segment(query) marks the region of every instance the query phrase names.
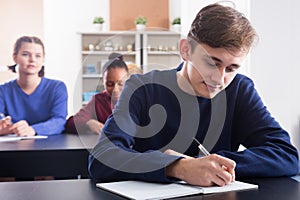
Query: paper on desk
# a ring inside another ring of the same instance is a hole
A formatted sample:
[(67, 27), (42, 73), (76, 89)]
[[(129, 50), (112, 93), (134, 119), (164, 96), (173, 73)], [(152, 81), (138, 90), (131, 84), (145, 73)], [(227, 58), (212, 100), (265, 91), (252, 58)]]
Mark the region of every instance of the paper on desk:
[(177, 183), (166, 184), (158, 183), (153, 183), (138, 181), (119, 181), (121, 182), (101, 183), (97, 183), (96, 186), (100, 188), (122, 196), (126, 197), (130, 199), (145, 200), (167, 199), (169, 198), (180, 197), (189, 195), (217, 193), (224, 192), (242, 190), (253, 189), (257, 189), (258, 187), (257, 185), (236, 181), (232, 183), (222, 187), (217, 186), (209, 187), (200, 187)]
[(20, 138), (14, 137), (0, 136), (0, 142), (7, 142), (12, 141), (16, 141), (20, 140)]
[(46, 139), (49, 137), (47, 136), (38, 135), (34, 136), (17, 136), (13, 134), (9, 134), (9, 135), (0, 136), (0, 142), (15, 141), (22, 140), (37, 139)]
[(34, 139), (46, 139), (49, 137), (47, 136), (38, 135), (34, 136), (23, 136), (18, 138), (21, 138), (21, 140)]

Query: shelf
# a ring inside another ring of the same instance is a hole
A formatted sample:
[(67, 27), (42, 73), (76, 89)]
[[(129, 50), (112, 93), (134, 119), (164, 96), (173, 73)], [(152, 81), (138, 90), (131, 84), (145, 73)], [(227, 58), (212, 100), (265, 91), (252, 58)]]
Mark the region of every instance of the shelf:
[[(108, 56), (113, 52), (118, 53), (124, 56), (124, 61), (134, 63), (143, 68), (143, 74), (154, 69), (165, 69), (177, 66), (180, 61), (180, 53), (178, 50), (178, 42), (181, 36), (180, 33), (168, 30), (154, 29), (149, 28), (144, 31), (115, 31), (93, 32), (83, 32), (79, 33), (81, 37), (81, 46), (80, 50), (81, 56), (82, 73), (99, 73), (97, 74), (81, 74), (82, 86), (81, 94), (87, 91), (101, 91), (98, 86), (102, 86), (102, 80), (101, 82), (102, 75), (101, 73), (103, 65), (108, 61)], [(111, 47), (110, 49), (118, 49), (118, 51), (110, 50), (112, 51), (105, 51), (109, 49), (105, 47)], [(128, 45), (132, 45), (132, 51), (128, 51)], [(108, 44), (109, 41), (112, 44)]]
[(93, 36), (102, 35), (106, 36), (115, 35), (131, 35), (142, 34), (159, 35), (180, 35), (180, 33), (178, 32), (173, 31), (169, 30), (161, 29), (155, 29), (147, 28), (146, 30), (142, 31), (138, 31), (134, 30), (130, 31), (101, 31), (83, 32), (79, 32), (77, 33), (82, 35), (89, 36)]
[(180, 34), (181, 33), (170, 31), (148, 31), (143, 33), (146, 33), (144, 34), (151, 35), (158, 35), (159, 36), (164, 35), (168, 35), (179, 36)]
[[(112, 51), (82, 51), (82, 54), (85, 55), (107, 55), (111, 54)], [(114, 51), (112, 52), (118, 53), (124, 55), (136, 55), (136, 52), (134, 51)]]
[(134, 35), (138, 33), (135, 31), (107, 31), (99, 32), (93, 31), (95, 32), (79, 32), (79, 34), (87, 36), (95, 36), (100, 35), (104, 36), (119, 35)]
[(102, 74), (84, 74), (83, 73), (82, 78), (102, 78)]
[(148, 55), (180, 55), (179, 52), (180, 51), (148, 51)]

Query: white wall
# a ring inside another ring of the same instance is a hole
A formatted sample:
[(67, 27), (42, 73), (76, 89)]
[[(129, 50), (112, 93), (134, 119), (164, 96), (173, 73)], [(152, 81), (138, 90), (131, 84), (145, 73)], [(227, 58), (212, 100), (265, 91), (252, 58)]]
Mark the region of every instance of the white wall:
[(300, 43), (300, 26), (299, 22), (300, 16), (300, 1), (294, 0), (264, 0), (260, 1), (251, 1), (251, 20), (258, 33), (260, 36), (260, 40), (258, 44), (251, 54), (251, 77), (255, 80), (256, 86), (269, 110), (285, 129), (291, 133), (292, 137), (292, 141), (300, 150), (300, 130), (299, 126), (300, 116), (300, 78), (299, 80), (300, 68), (299, 61), (300, 53), (299, 49)]
[(0, 67), (7, 69), (6, 65), (10, 65), (14, 64), (12, 57), (13, 50), (13, 46), (17, 39), (18, 38), (24, 35), (34, 35), (39, 37), (43, 40), (43, 0), (0, 0), (0, 59)]
[(169, 0), (169, 16), (170, 24), (172, 23), (173, 19), (177, 17), (181, 17), (181, 0)]
[(71, 115), (77, 112), (81, 106), (81, 80), (80, 76), (81, 64), (81, 53), (80, 55), (81, 48), (79, 32), (90, 31), (92, 28), (92, 21), (95, 16), (103, 16), (106, 22), (104, 25), (106, 30), (109, 23), (109, 0), (44, 0), (44, 31), (46, 54), (47, 77), (63, 80), (67, 86), (69, 97), (68, 105), (69, 115)]

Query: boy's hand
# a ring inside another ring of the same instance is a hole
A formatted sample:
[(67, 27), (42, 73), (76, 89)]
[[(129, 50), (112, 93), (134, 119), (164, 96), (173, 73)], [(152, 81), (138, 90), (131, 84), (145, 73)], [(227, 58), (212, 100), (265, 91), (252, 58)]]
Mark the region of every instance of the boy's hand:
[[(235, 180), (235, 171), (234, 171), (236, 163), (232, 160), (216, 154), (211, 154), (211, 155), (198, 158), (194, 158), (187, 156), (188, 159), (181, 159), (176, 161), (170, 165), (166, 168), (166, 172), (167, 176), (177, 178), (182, 180), (188, 183), (193, 185), (204, 186), (211, 186), (215, 185), (222, 186), (229, 184)], [(165, 154), (174, 155), (176, 154), (168, 154), (171, 152), (168, 150), (169, 152)]]

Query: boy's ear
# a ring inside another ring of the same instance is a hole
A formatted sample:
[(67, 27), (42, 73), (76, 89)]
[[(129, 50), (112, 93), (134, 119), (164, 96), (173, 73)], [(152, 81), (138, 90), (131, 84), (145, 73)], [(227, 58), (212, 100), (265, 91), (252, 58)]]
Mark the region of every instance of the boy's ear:
[(182, 58), (184, 61), (188, 61), (190, 57), (189, 58), (190, 47), (187, 39), (181, 39), (179, 44), (179, 48), (180, 54)]

